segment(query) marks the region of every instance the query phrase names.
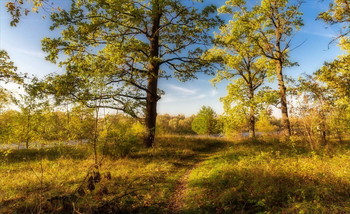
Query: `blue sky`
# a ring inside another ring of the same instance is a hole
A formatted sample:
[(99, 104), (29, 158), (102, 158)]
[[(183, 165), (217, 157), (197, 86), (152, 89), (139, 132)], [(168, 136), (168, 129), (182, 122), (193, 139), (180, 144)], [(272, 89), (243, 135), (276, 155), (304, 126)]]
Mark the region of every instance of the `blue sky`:
[[(17, 27), (9, 27), (10, 20), (8, 15), (4, 6), (5, 1), (1, 1), (0, 10), (0, 48), (6, 50), (18, 68), (19, 72), (42, 77), (50, 73), (59, 71), (61, 69), (44, 59), (45, 54), (41, 49), (41, 39), (45, 37), (55, 36), (55, 33), (49, 31), (50, 19), (42, 19), (42, 14), (34, 14), (23, 18)], [(285, 74), (296, 78), (303, 73), (311, 74), (323, 65), (324, 61), (330, 61), (342, 52), (338, 48), (335, 44), (328, 44), (337, 34), (337, 28), (334, 26), (329, 26), (319, 20), (315, 20), (319, 12), (327, 10), (329, 1), (325, 0), (306, 0), (301, 9), (304, 14), (304, 21), (305, 25), (295, 36), (293, 40), (293, 45), (297, 46), (302, 43), (304, 44), (291, 53), (291, 60), (299, 63), (300, 66), (286, 69)], [(160, 81), (159, 88), (165, 91), (165, 94), (159, 102), (159, 114), (169, 113), (173, 115), (180, 114), (191, 115), (197, 113), (202, 105), (210, 106), (219, 114), (223, 113), (222, 105), (219, 101), (220, 97), (226, 96), (226, 91), (227, 81), (219, 84), (215, 87), (208, 81), (214, 77), (200, 74), (197, 80), (193, 80), (183, 83), (173, 79)], [(226, 0), (205, 0), (206, 4), (214, 3), (218, 6), (223, 5)], [(274, 115), (278, 116), (280, 112), (276, 111)], [(61, 3), (68, 3), (68, 1), (58, 1)]]

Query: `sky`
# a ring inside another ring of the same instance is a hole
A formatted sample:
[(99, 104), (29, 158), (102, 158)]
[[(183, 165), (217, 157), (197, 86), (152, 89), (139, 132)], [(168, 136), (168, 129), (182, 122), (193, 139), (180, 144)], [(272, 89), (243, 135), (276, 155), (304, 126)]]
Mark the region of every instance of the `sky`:
[[(0, 49), (5, 49), (18, 68), (18, 72), (26, 73), (30, 76), (42, 77), (53, 72), (57, 72), (61, 70), (58, 66), (49, 62), (44, 59), (45, 54), (41, 49), (41, 39), (45, 37), (55, 37), (55, 32), (49, 31), (50, 22), (49, 18), (43, 19), (42, 15), (48, 15), (44, 12), (23, 17), (17, 27), (10, 27), (10, 16), (6, 11), (5, 4), (5, 0), (0, 1)], [(338, 31), (336, 26), (330, 26), (319, 20), (315, 20), (319, 13), (327, 10), (329, 1), (325, 0), (305, 0), (300, 10), (304, 13), (304, 25), (298, 33), (294, 35), (292, 46), (296, 47), (302, 45), (291, 52), (291, 61), (298, 62), (299, 66), (285, 69), (285, 74), (294, 78), (298, 77), (304, 73), (311, 74), (321, 67), (325, 61), (332, 61), (334, 58), (342, 53), (335, 43), (329, 44), (332, 39), (337, 35)], [(219, 114), (223, 113), (222, 103), (218, 100), (226, 95), (226, 89), (228, 81), (220, 83), (214, 87), (210, 82), (213, 76), (199, 74), (197, 79), (188, 81), (184, 83), (174, 79), (167, 80), (163, 79), (159, 81), (159, 88), (163, 90), (165, 94), (159, 102), (158, 109), (158, 114), (163, 114), (167, 113), (173, 115), (182, 114), (189, 116), (198, 112), (203, 105), (212, 107)], [(210, 4), (214, 3), (218, 6), (223, 5), (226, 0), (204, 0), (205, 4)], [(69, 0), (61, 0), (60, 4), (68, 4)], [(276, 109), (273, 114), (279, 118), (280, 114)], [(277, 84), (272, 84), (272, 87), (277, 87)], [(230, 17), (222, 16), (226, 20)], [(10, 85), (5, 85), (5, 87), (14, 87)]]

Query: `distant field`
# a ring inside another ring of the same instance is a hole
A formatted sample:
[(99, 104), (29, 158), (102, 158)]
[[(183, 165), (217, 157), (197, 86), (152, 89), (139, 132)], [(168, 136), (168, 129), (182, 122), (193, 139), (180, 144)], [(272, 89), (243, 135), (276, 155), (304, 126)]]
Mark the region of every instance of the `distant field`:
[(213, 138), (176, 136), (158, 137), (156, 147), (152, 149), (139, 148), (122, 159), (110, 155), (98, 156), (99, 163), (95, 166), (92, 149), (88, 145), (66, 146), (57, 146), (43, 149), (15, 150), (8, 152), (2, 150), (0, 154), (0, 213), (350, 213), (350, 146), (346, 143), (328, 148), (328, 150), (310, 151), (304, 147), (281, 142), (277, 140), (268, 139), (251, 142), (245, 141), (230, 141), (223, 138)]

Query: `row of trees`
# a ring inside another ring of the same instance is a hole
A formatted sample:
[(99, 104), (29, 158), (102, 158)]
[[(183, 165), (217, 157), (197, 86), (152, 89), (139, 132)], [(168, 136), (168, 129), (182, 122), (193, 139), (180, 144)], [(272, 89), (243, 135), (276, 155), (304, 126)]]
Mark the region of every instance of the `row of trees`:
[[(39, 146), (54, 142), (66, 142), (77, 143), (82, 142), (104, 144), (104, 143), (117, 145), (134, 141), (140, 138), (144, 133), (144, 127), (139, 120), (124, 114), (117, 114), (107, 113), (104, 111), (97, 116), (93, 109), (82, 106), (69, 107), (67, 104), (65, 110), (54, 108), (46, 103), (34, 104), (33, 100), (29, 106), (29, 100), (16, 101), (20, 110), (12, 110), (0, 111), (0, 144), (9, 144), (21, 146), (28, 148), (34, 145)], [(226, 129), (225, 134), (238, 133), (247, 131), (247, 126), (235, 127), (231, 127), (231, 129), (227, 126), (225, 117), (217, 115), (212, 108), (203, 106), (197, 115), (193, 115), (188, 117), (181, 115), (172, 116), (168, 114), (159, 115), (157, 119), (157, 134), (175, 134), (186, 135), (190, 134), (209, 135), (224, 133), (224, 126)], [(258, 131), (275, 131), (279, 128), (273, 125), (271, 130), (265, 129), (271, 125), (271, 116), (266, 122), (263, 118), (259, 119), (258, 126)]]

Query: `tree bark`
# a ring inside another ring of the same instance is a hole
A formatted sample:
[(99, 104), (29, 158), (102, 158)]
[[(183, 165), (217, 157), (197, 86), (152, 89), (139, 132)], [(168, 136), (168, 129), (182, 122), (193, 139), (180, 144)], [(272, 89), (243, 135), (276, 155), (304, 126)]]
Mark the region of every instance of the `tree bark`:
[(156, 125), (157, 109), (157, 103), (160, 97), (157, 95), (158, 83), (159, 67), (159, 63), (157, 59), (159, 56), (159, 39), (160, 21), (162, 14), (160, 9), (159, 0), (154, 0), (152, 4), (153, 13), (152, 16), (152, 25), (151, 34), (149, 38), (150, 44), (150, 61), (148, 71), (148, 80), (147, 93), (146, 106), (145, 119), (146, 131), (144, 139), (144, 145), (148, 148), (153, 147), (155, 138)]
[(283, 133), (288, 136), (291, 136), (291, 130), (289, 118), (288, 113), (287, 101), (286, 96), (286, 89), (283, 76), (283, 64), (282, 59), (276, 61), (276, 71), (278, 80), (279, 90), (281, 102), (282, 122), (283, 129)]

